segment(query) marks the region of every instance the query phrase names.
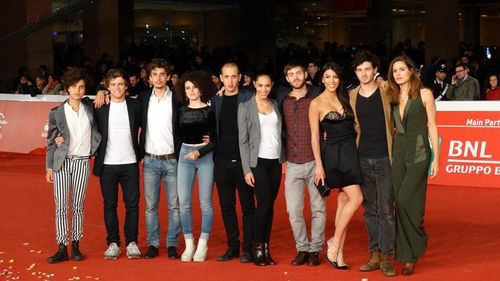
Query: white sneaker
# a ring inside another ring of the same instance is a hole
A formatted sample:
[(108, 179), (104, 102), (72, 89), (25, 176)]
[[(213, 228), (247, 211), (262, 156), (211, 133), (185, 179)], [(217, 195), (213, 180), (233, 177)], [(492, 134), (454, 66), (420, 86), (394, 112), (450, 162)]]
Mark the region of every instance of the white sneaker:
[(121, 252), (120, 249), (117, 244), (113, 242), (114, 243), (110, 243), (107, 250), (105, 251), (104, 255), (104, 259), (113, 260), (118, 258)]
[(208, 248), (207, 243), (208, 242), (206, 239), (202, 239), (200, 238), (198, 242), (198, 243), (195, 254), (194, 253), (193, 260), (195, 262), (201, 262), (205, 261), (207, 253)]
[(136, 243), (137, 242), (132, 242), (128, 244), (126, 248), (126, 254), (129, 259), (137, 259), (141, 257), (141, 253)]
[(187, 238), (189, 239), (185, 239), (185, 245), (186, 247), (182, 255), (181, 256), (181, 261), (184, 262), (190, 262), (192, 261), (195, 250), (194, 239), (192, 238)]

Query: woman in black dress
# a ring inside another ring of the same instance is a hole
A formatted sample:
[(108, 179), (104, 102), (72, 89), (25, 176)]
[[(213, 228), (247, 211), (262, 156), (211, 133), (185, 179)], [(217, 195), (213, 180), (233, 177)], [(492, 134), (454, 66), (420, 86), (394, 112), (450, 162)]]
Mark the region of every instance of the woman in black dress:
[[(356, 135), (354, 128), (354, 116), (346, 90), (341, 83), (341, 68), (335, 63), (326, 63), (322, 70), (321, 75), (324, 91), (317, 97), (311, 101), (309, 112), (309, 119), (311, 131), (312, 148), (316, 163), (315, 184), (324, 183), (330, 188), (339, 188), (338, 203), (336, 214), (334, 236), (328, 240), (328, 248), (327, 259), (331, 265), (338, 269), (349, 269), (343, 258), (343, 248), (348, 224), (354, 213), (362, 203), (363, 199), (360, 187), (362, 180), (357, 150), (355, 141)], [(320, 124), (326, 136), (324, 139), (320, 133)]]

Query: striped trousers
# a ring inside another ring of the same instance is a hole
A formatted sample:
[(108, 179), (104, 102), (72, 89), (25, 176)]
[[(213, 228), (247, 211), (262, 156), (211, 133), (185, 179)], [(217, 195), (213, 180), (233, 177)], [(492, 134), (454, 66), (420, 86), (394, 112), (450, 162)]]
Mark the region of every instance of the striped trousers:
[(84, 201), (90, 174), (90, 165), (88, 157), (74, 157), (72, 158), (66, 158), (60, 170), (54, 172), (54, 189), (55, 211), (56, 239), (58, 244), (68, 245), (69, 241), (68, 232), (68, 219), (69, 199), (71, 194), (72, 228), (71, 237), (72, 241), (79, 241), (83, 236)]

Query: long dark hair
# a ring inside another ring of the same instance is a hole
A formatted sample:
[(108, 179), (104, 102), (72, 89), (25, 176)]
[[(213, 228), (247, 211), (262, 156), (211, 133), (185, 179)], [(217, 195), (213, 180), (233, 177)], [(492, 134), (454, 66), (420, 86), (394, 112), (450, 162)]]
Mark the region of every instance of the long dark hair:
[(405, 56), (399, 56), (394, 58), (389, 67), (387, 76), (388, 80), (388, 92), (391, 98), (390, 105), (399, 105), (399, 101), (401, 93), (400, 87), (396, 82), (393, 75), (393, 70), (395, 62), (403, 62), (408, 68), (412, 73), (408, 82), (410, 85), (409, 99), (415, 100), (420, 94), (420, 90), (423, 86), (419, 76), (417, 72), (417, 69), (414, 63), (409, 57)]
[[(322, 67), (320, 76), (322, 79), (324, 74), (327, 70), (331, 70), (335, 72), (339, 78), (340, 82), (339, 86), (337, 88), (336, 93), (339, 100), (343, 108), (345, 114), (353, 115), (353, 110), (351, 107), (347, 90), (343, 82), (343, 76), (344, 74), (342, 69), (337, 63), (333, 62), (328, 62)], [(321, 85), (321, 90), (322, 92), (326, 89), (323, 83)]]

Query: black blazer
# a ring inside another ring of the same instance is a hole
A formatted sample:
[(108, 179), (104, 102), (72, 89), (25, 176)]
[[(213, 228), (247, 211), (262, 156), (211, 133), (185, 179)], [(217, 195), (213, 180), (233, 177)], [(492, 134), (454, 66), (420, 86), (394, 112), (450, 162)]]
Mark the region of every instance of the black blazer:
[[(141, 93), (140, 92), (138, 99), (142, 105), (142, 122), (140, 136), (139, 140), (140, 148), (140, 159), (144, 158), (145, 150), (145, 145), (148, 120), (148, 111), (150, 98), (152, 94), (153, 89), (149, 89)], [(179, 133), (179, 129), (177, 120), (178, 118), (178, 114), (179, 104), (175, 96), (175, 93), (172, 89), (172, 123), (173, 133), (174, 147), (177, 160), (178, 158), (181, 146), (181, 138)], [(163, 120), (155, 120), (155, 122), (160, 122)]]
[[(108, 136), (108, 132), (109, 114), (110, 104), (107, 104), (98, 109), (95, 109), (95, 115), (97, 126), (102, 138), (98, 149), (96, 158), (95, 159), (93, 172), (95, 176), (100, 176), (104, 164), (104, 160), (106, 152)], [(138, 139), (139, 128), (141, 127), (142, 119), (142, 106), (136, 99), (126, 97), (126, 99), (132, 142), (136, 156), (137, 163), (141, 162), (141, 151)]]

